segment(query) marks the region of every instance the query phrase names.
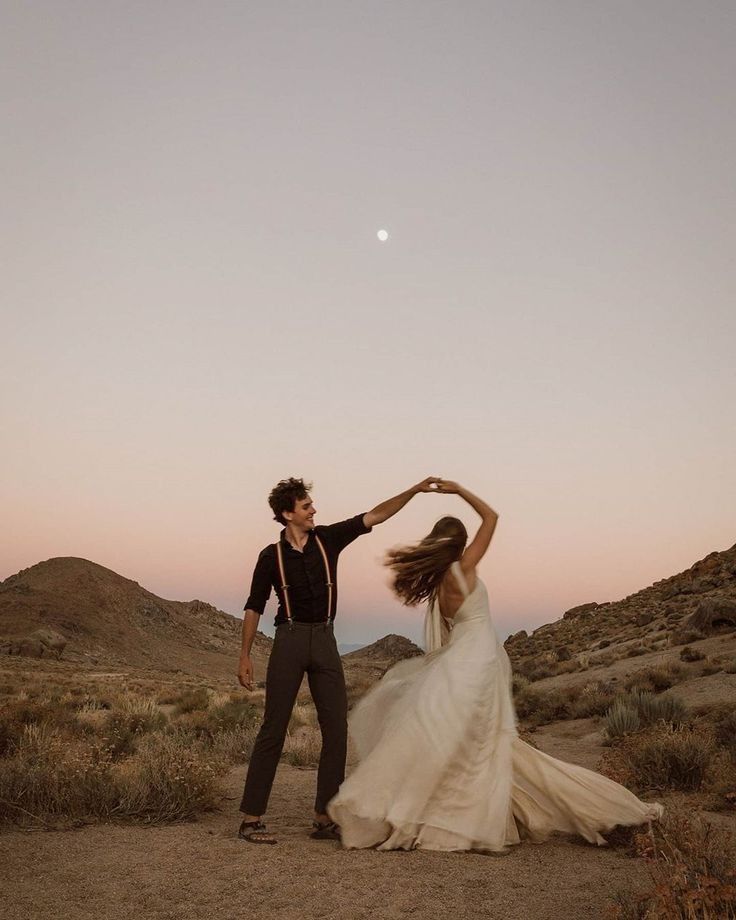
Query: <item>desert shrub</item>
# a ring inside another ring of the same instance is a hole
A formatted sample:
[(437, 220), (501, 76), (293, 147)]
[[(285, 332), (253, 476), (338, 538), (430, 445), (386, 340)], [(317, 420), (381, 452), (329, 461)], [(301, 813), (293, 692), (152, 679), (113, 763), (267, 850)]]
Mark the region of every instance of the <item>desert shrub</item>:
[(702, 818), (692, 819), (684, 814), (667, 810), (662, 821), (653, 824), (650, 832), (640, 832), (634, 836), (635, 852), (646, 861), (650, 876), (650, 890), (637, 894), (629, 890), (617, 894), (611, 915), (616, 920), (711, 920), (727, 920), (736, 918), (736, 875), (733, 858), (734, 844), (731, 834), (723, 829), (718, 829)]
[(679, 657), (681, 661), (688, 662), (693, 662), (702, 660), (706, 657), (704, 653), (698, 649), (693, 648), (692, 646), (686, 645), (681, 649)]
[(701, 676), (709, 676), (720, 672), (723, 670), (723, 666), (717, 662), (712, 660), (706, 660), (703, 664), (700, 671)]
[(562, 690), (538, 690), (530, 686), (521, 690), (515, 699), (517, 715), (531, 725), (536, 726), (563, 719), (569, 718), (568, 707), (568, 698)]
[(701, 788), (716, 748), (715, 743), (709, 734), (696, 729), (660, 724), (654, 728), (630, 737), (624, 741), (622, 749), (633, 783), (640, 789), (673, 789), (683, 791), (694, 791)]
[(684, 705), (678, 697), (661, 695), (656, 695), (649, 690), (633, 689), (621, 697), (623, 702), (636, 711), (643, 726), (648, 726), (660, 721), (666, 722), (675, 726), (679, 726), (685, 721), (687, 713)]
[(727, 663), (726, 663), (723, 669), (726, 673), (732, 674), (736, 673), (736, 657)]
[(187, 734), (206, 743), (212, 742), (223, 732), (234, 732), (236, 737), (245, 728), (252, 732), (252, 726), (259, 721), (260, 711), (247, 700), (226, 698), (222, 701), (216, 697), (214, 706), (207, 709), (196, 709), (188, 711), (176, 718), (173, 726), (177, 732)]
[(604, 683), (591, 683), (582, 688), (577, 694), (571, 695), (568, 705), (568, 710), (570, 718), (587, 718), (598, 715), (604, 715), (611, 705), (614, 698), (614, 691)]
[(642, 655), (646, 653), (647, 649), (641, 645), (631, 645), (626, 651), (626, 657), (637, 657)]
[(207, 710), (209, 703), (209, 694), (206, 687), (199, 687), (195, 688), (190, 688), (184, 691), (176, 698), (172, 701), (175, 707), (174, 713), (178, 715), (189, 713), (198, 710)]
[(117, 767), (116, 783), (118, 799), (115, 814), (151, 822), (167, 822), (195, 817), (198, 813), (215, 809), (222, 792), (218, 778), (225, 768), (225, 762), (213, 757), (211, 752), (191, 744), (191, 738), (175, 732), (148, 736), (142, 741), (137, 754)]
[(109, 815), (114, 804), (114, 794), (110, 780), (111, 755), (102, 743), (91, 744), (87, 741), (73, 740), (57, 728), (44, 724), (27, 724), (12, 756), (0, 761), (0, 787), (2, 791), (0, 802), (0, 819), (4, 822), (43, 822), (60, 817), (75, 819), (97, 816), (104, 817)]
[(27, 726), (35, 725), (40, 726), (53, 727), (70, 735), (84, 735), (89, 731), (78, 719), (73, 706), (60, 701), (58, 697), (36, 700), (24, 696), (7, 702), (0, 712), (0, 757), (9, 755), (18, 746)]
[(514, 671), (512, 679), (512, 692), (515, 697), (522, 691), (529, 687), (530, 681), (522, 674), (515, 672)]
[(628, 677), (624, 683), (625, 690), (640, 689), (661, 692), (669, 688), (681, 680), (685, 672), (682, 665), (675, 662), (668, 662), (667, 664), (641, 670)]
[(608, 738), (613, 739), (620, 738), (627, 734), (635, 732), (639, 730), (641, 723), (637, 710), (621, 699), (617, 699), (607, 712), (605, 719), (605, 727)]
[(319, 761), (322, 744), (321, 734), (319, 728), (303, 726), (295, 731), (288, 733), (284, 750), (284, 758), (293, 765), (311, 767), (316, 766)]
[(210, 717), (217, 726), (219, 731), (235, 729), (242, 725), (250, 724), (260, 719), (260, 712), (249, 700), (241, 698), (231, 698), (212, 706), (209, 711)]
[(557, 665), (553, 665), (549, 663), (538, 663), (534, 664), (530, 663), (525, 666), (523, 673), (531, 682), (534, 682), (553, 676), (557, 673), (556, 669)]
[(700, 719), (709, 726), (716, 744), (726, 750), (736, 763), (736, 711), (732, 705), (722, 704), (698, 713)]
[(220, 758), (228, 764), (242, 763), (250, 757), (259, 726), (257, 722), (251, 721), (231, 728), (227, 728), (219, 732), (212, 738), (210, 748), (215, 757)]
[(135, 750), (137, 741), (143, 734), (159, 730), (167, 723), (166, 717), (160, 710), (154, 700), (133, 694), (124, 694), (114, 710), (110, 712), (106, 719), (102, 732), (106, 744), (115, 759), (131, 754)]
[(618, 657), (611, 651), (606, 651), (595, 658), (591, 658), (591, 666), (606, 667), (613, 663)]

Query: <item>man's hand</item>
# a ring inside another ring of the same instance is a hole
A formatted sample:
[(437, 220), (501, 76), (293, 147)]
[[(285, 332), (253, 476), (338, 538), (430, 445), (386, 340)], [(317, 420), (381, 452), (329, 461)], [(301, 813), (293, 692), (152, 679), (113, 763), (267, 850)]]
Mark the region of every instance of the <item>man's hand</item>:
[(456, 494), (460, 493), (463, 487), (456, 482), (442, 479), (437, 479), (437, 491), (446, 494)]
[(238, 674), (238, 679), (241, 685), (251, 692), (254, 688), (253, 675), (253, 668), (252, 661), (249, 655), (241, 655)]

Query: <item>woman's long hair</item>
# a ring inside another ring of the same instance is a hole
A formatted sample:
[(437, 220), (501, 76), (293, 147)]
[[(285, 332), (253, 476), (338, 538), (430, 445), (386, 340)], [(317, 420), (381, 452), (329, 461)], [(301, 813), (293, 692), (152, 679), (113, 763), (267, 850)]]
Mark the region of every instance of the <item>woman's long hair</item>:
[(406, 606), (415, 606), (428, 599), (433, 599), (436, 595), (443, 578), (450, 565), (461, 557), (467, 540), (467, 530), (459, 519), (448, 516), (437, 521), (432, 530), (420, 543), (413, 546), (401, 547), (389, 551), (385, 563), (393, 572), (393, 590)]

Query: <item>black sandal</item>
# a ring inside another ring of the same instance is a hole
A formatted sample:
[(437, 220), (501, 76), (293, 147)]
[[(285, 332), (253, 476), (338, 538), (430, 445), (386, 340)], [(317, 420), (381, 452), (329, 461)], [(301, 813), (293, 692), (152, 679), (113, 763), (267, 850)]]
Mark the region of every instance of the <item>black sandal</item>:
[(248, 822), (244, 820), (241, 824), (238, 833), (238, 838), (254, 844), (273, 845), (278, 842), (273, 835), (268, 832), (265, 824), (259, 820)]
[(314, 829), (310, 835), (311, 839), (324, 840), (341, 840), (340, 830), (337, 824), (333, 822), (322, 823), (315, 820), (312, 825)]

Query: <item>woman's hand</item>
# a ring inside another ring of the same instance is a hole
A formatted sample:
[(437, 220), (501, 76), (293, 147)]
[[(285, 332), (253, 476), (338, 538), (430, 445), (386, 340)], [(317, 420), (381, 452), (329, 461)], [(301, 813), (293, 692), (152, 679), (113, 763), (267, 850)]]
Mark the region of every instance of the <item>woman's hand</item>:
[(456, 482), (448, 480), (440, 479), (437, 482), (437, 491), (447, 494), (457, 494), (462, 491), (462, 487)]
[(440, 491), (439, 484), (443, 481), (437, 477), (427, 477), (413, 487), (413, 491), (417, 492), (431, 492)]

